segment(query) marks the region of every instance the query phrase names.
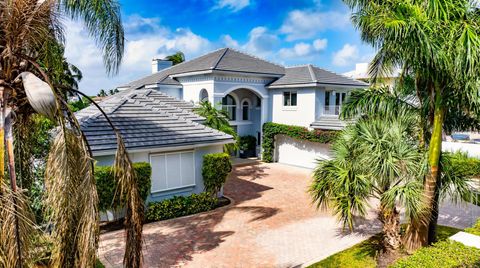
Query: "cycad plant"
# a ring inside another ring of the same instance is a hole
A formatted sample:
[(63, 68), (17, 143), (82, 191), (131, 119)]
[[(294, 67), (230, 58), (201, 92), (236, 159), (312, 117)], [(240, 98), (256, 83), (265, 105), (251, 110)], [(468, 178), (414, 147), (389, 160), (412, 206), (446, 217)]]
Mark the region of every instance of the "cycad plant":
[(417, 141), (411, 138), (414, 127), (414, 118), (408, 117), (400, 117), (387, 119), (377, 118), (362, 119), (354, 125), (350, 125), (342, 131), (332, 146), (333, 156), (331, 160), (320, 161), (314, 172), (314, 180), (310, 189), (314, 201), (322, 208), (331, 208), (345, 227), (353, 230), (355, 216), (366, 216), (367, 209), (373, 198), (380, 200), (378, 208), (378, 218), (381, 222), (383, 227), (383, 238), (382, 243), (385, 254), (395, 253), (400, 247), (402, 242), (400, 235), (400, 208), (404, 208), (406, 218), (418, 218), (423, 204), (420, 199), (422, 187), (420, 176), (424, 157), (418, 147)]
[[(33, 116), (38, 113), (48, 117), (58, 126), (48, 158), (45, 178), (46, 186), (46, 201), (54, 247), (52, 254), (52, 264), (56, 267), (93, 267), (95, 263), (99, 236), (98, 200), (93, 172), (93, 159), (87, 142), (75, 117), (66, 104), (66, 91), (71, 91), (73, 84), (64, 80), (65, 64), (63, 53), (64, 30), (61, 20), (65, 18), (80, 19), (103, 52), (104, 62), (108, 73), (115, 73), (118, 69), (123, 53), (124, 38), (118, 3), (112, 0), (0, 0), (0, 101), (1, 105), (0, 122), (0, 267), (19, 267), (32, 265), (30, 244), (35, 234), (34, 223), (28, 208), (24, 190), (18, 187), (18, 182), (25, 174), (18, 171), (33, 170), (31, 150), (27, 150), (31, 124)], [(126, 208), (127, 243), (124, 263), (126, 267), (139, 267), (141, 263), (141, 239), (143, 207), (133, 175), (132, 167), (121, 138), (117, 130), (118, 147), (115, 165), (120, 187), (118, 192), (124, 200)], [(3, 177), (4, 173), (9, 177), (8, 181)]]
[(371, 64), (370, 71), (374, 79), (386, 73), (391, 73), (393, 68), (401, 67), (413, 75), (415, 90), (419, 106), (427, 110), (427, 116), (421, 118), (424, 122), (423, 136), (428, 154), (429, 171), (424, 180), (424, 195), (422, 199), (426, 205), (425, 216), (427, 221), (412, 223), (416, 227), (409, 230), (411, 241), (409, 248), (413, 249), (432, 241), (434, 237), (428, 226), (434, 228), (436, 224), (434, 212), (438, 204), (438, 192), (441, 175), (440, 164), (442, 141), (442, 133), (446, 122), (451, 122), (455, 115), (461, 114), (465, 115), (478, 114), (479, 98), (478, 76), (480, 69), (480, 15), (476, 1), (462, 0), (395, 0), (387, 1), (343, 0), (353, 10), (352, 21), (361, 33), (362, 40), (372, 45), (378, 50)]

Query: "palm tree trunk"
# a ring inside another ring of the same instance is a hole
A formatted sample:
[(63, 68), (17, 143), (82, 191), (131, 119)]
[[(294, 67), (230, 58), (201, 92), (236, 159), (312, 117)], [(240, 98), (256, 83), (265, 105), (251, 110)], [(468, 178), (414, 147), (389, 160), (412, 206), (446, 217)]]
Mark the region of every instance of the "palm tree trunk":
[(436, 197), (437, 182), (440, 174), (439, 165), (442, 146), (442, 135), (445, 111), (442, 102), (441, 89), (436, 85), (435, 95), (433, 128), (429, 146), (428, 158), (429, 168), (429, 173), (425, 178), (423, 194), (425, 210), (422, 219), (416, 219), (411, 222), (407, 229), (405, 240), (405, 245), (408, 251), (412, 251), (428, 244), (429, 240), (429, 227), (430, 223), (436, 226), (436, 221), (432, 220), (433, 211), (438, 204)]
[(399, 249), (401, 244), (400, 227), (400, 216), (399, 212), (396, 207), (388, 208), (382, 205), (380, 206), (379, 219), (383, 225), (383, 236), (382, 245), (385, 253), (389, 254), (395, 252)]

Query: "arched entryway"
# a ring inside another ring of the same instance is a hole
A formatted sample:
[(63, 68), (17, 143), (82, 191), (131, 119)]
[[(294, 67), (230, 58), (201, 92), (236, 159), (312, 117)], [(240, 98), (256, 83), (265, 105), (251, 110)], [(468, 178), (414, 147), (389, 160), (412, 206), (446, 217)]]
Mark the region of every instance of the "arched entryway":
[(230, 122), (239, 136), (245, 136), (249, 135), (253, 136), (257, 139), (258, 151), (260, 150), (259, 146), (261, 142), (262, 130), (262, 125), (267, 119), (266, 107), (263, 106), (266, 101), (263, 101), (265, 97), (260, 93), (248, 88), (240, 87), (226, 92), (221, 99), (222, 109), (224, 109), (229, 115)]

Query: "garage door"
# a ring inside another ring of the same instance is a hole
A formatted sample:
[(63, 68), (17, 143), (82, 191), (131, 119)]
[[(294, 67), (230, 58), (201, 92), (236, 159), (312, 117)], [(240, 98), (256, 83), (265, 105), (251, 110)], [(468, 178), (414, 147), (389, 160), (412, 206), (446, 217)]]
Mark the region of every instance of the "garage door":
[(278, 135), (276, 138), (276, 160), (280, 163), (308, 168), (314, 168), (316, 165), (316, 159), (326, 159), (330, 158), (330, 145), (326, 144), (304, 141), (299, 141), (283, 135)]
[(152, 193), (154, 193), (171, 190), (192, 186), (195, 186), (195, 176), (194, 153), (193, 151), (179, 152), (150, 155), (150, 161), (152, 168)]

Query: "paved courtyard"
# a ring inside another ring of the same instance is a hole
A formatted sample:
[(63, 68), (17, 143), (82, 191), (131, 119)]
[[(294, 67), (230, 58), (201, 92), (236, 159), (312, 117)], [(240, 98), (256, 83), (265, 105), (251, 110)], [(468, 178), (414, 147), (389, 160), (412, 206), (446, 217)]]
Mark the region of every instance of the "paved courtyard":
[[(366, 220), (359, 222), (356, 233), (342, 232), (342, 228), (328, 212), (317, 211), (311, 201), (307, 191), (310, 180), (310, 170), (277, 164), (254, 164), (235, 167), (225, 187), (224, 194), (233, 199), (233, 204), (213, 211), (181, 218), (148, 224), (144, 226), (144, 259), (145, 267), (174, 267), (179, 266), (200, 267), (298, 267), (319, 260), (353, 245), (379, 231), (379, 227), (372, 210)], [(99, 250), (101, 260), (108, 267), (122, 267), (123, 247), (124, 241), (123, 230), (102, 235)], [(440, 223), (464, 228), (470, 224), (469, 213), (480, 215), (480, 210), (471, 207), (459, 208), (449, 203), (441, 209)]]

